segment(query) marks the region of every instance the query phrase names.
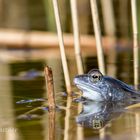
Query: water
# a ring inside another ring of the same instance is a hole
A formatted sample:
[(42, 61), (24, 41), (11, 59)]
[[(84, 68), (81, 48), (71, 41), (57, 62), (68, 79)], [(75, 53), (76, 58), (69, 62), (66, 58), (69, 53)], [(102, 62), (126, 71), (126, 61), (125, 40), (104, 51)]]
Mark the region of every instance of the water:
[[(102, 139), (111, 140), (124, 139), (135, 140), (133, 139), (140, 140), (140, 108), (130, 109), (129, 108), (129, 112), (123, 109), (128, 105), (120, 104), (99, 104), (87, 103), (86, 105), (91, 107), (85, 107), (86, 109), (91, 108), (90, 110), (83, 112), (85, 116), (80, 119), (80, 113), (82, 110), (82, 104), (78, 102), (72, 100), (76, 97), (70, 98), (66, 97), (64, 80), (61, 62), (60, 58), (46, 58), (39, 60), (33, 60), (27, 59), (26, 61), (4, 62), (0, 62), (0, 78), (1, 82), (0, 87), (0, 139), (3, 140), (48, 140), (46, 139), (53, 140), (91, 140), (89, 139), (95, 140)], [(115, 55), (110, 53), (105, 56), (106, 60), (106, 67), (108, 75), (118, 78), (123, 81), (133, 86), (132, 51), (125, 51), (119, 50)], [(48, 112), (48, 108), (44, 107), (47, 100), (46, 97), (46, 90), (44, 78), (43, 69), (46, 64), (52, 67), (53, 72), (54, 76), (55, 92), (56, 101), (57, 105), (56, 112)], [(97, 68), (97, 61), (96, 56), (94, 57), (89, 56), (84, 58), (84, 67), (86, 72), (93, 68)], [(68, 59), (69, 64), (71, 81), (76, 74), (76, 66), (70, 64), (76, 64), (72, 57)], [(74, 93), (78, 91), (73, 84)], [(80, 122), (82, 119), (86, 121), (86, 123)], [(96, 116), (92, 114), (97, 113)], [(87, 116), (88, 120), (86, 118)]]

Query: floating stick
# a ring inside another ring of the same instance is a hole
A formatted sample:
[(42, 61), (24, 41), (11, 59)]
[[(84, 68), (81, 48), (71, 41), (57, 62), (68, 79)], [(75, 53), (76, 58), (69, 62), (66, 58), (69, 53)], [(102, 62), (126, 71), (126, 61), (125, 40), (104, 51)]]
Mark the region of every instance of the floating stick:
[(53, 77), (53, 76), (51, 68), (50, 69), (47, 65), (47, 68), (46, 66), (44, 70), (45, 74), (45, 77), (47, 90), (47, 94), (48, 102), (49, 110), (55, 109), (55, 105), (54, 92)]
[(56, 24), (58, 37), (59, 41), (59, 44), (61, 56), (62, 63), (64, 74), (65, 81), (66, 85), (67, 91), (70, 95), (71, 92), (71, 88), (70, 79), (68, 68), (68, 66), (65, 53), (64, 44), (63, 36), (61, 26), (60, 18), (59, 13), (58, 4), (57, 0), (53, 0), (53, 5), (55, 17)]
[(139, 57), (139, 55), (138, 51), (139, 53), (138, 38), (138, 32), (137, 17), (137, 11), (136, 4), (136, 0), (131, 0), (131, 5), (132, 17), (133, 31), (133, 52), (134, 66), (134, 84), (136, 89), (138, 89), (139, 77), (139, 71), (138, 73), (139, 65), (139, 61), (138, 63), (139, 59), (138, 61)]
[(83, 67), (81, 54), (80, 43), (80, 38), (78, 26), (78, 19), (77, 6), (76, 2), (78, 1), (75, 0), (70, 0), (71, 4), (71, 10), (72, 18), (73, 28), (74, 38), (74, 42), (75, 54), (77, 66), (78, 72), (78, 74), (83, 74), (84, 72)]
[(102, 73), (105, 74), (105, 69), (104, 58), (102, 46), (101, 35), (101, 31), (99, 23), (99, 18), (98, 13), (97, 4), (96, 0), (90, 0), (91, 9), (93, 24), (94, 26), (95, 36), (97, 48), (97, 52), (98, 62), (99, 68)]

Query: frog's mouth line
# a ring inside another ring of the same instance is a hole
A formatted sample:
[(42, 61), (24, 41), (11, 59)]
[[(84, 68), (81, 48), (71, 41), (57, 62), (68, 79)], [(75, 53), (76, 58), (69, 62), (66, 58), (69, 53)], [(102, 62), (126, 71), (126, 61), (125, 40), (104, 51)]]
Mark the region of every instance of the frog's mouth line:
[(101, 97), (102, 98), (105, 100), (106, 98), (101, 94), (100, 89), (95, 86), (91, 85), (93, 86), (87, 85), (85, 84), (87, 83), (82, 83), (78, 84), (80, 83), (75, 83), (76, 87), (81, 90), (82, 94), (83, 93), (86, 91), (90, 93), (92, 93), (94, 91), (98, 93)]
[(82, 82), (80, 83), (74, 82), (75, 85), (81, 90), (87, 90), (87, 92), (89, 88), (89, 92), (91, 90), (93, 90), (99, 93), (100, 95), (100, 89), (93, 85), (88, 85), (90, 84), (86, 85), (88, 84)]

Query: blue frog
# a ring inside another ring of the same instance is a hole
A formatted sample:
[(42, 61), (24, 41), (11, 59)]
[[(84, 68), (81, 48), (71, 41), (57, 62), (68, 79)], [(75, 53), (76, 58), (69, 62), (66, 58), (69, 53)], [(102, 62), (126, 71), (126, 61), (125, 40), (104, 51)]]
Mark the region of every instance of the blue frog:
[(119, 101), (131, 99), (138, 100), (140, 100), (140, 92), (135, 90), (132, 86), (130, 86), (123, 82), (117, 79), (107, 76), (103, 75), (98, 69), (93, 69), (86, 74), (81, 75), (77, 75), (74, 79), (74, 84), (81, 90), (83, 94), (82, 97), (89, 100), (98, 101)]

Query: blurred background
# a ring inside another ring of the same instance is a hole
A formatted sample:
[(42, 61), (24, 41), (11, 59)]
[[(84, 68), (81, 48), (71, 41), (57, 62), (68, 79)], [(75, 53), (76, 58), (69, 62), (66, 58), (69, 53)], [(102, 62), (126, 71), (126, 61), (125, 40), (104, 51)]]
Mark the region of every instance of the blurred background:
[[(51, 0), (45, 0), (41, 1), (33, 0), (30, 1), (26, 0), (22, 0), (18, 1), (14, 0), (7, 1), (9, 0), (1, 0), (0, 21), (0, 27), (2, 28), (23, 29), (27, 31), (36, 30), (54, 32), (56, 32), (56, 28), (55, 23), (53, 8)], [(132, 33), (131, 13), (131, 9), (130, 0), (113, 0), (111, 1), (113, 10), (113, 16), (115, 23), (115, 34), (117, 37), (121, 37), (130, 38)], [(83, 34), (93, 34), (93, 29), (91, 15), (90, 2), (85, 0), (79, 0), (77, 1), (78, 9), (78, 13), (80, 33)], [(70, 1), (66, 1), (60, 0), (58, 2), (60, 11), (62, 26), (64, 32), (71, 33), (72, 31), (71, 13), (70, 10)], [(108, 22), (108, 23), (113, 21), (104, 21), (108, 19), (104, 16), (108, 11), (108, 0), (107, 2), (103, 2), (103, 0), (99, 1), (98, 2), (99, 11), (100, 19), (101, 23), (102, 35), (109, 35), (106, 31), (106, 27), (105, 23)], [(138, 18), (140, 12), (139, 8), (140, 2), (138, 1), (137, 0)], [(111, 19), (111, 16), (107, 18)], [(111, 22), (108, 26), (112, 24)], [(106, 6), (106, 9), (103, 7)], [(111, 14), (109, 13), (108, 13), (109, 16)], [(139, 29), (140, 31), (140, 26)]]

